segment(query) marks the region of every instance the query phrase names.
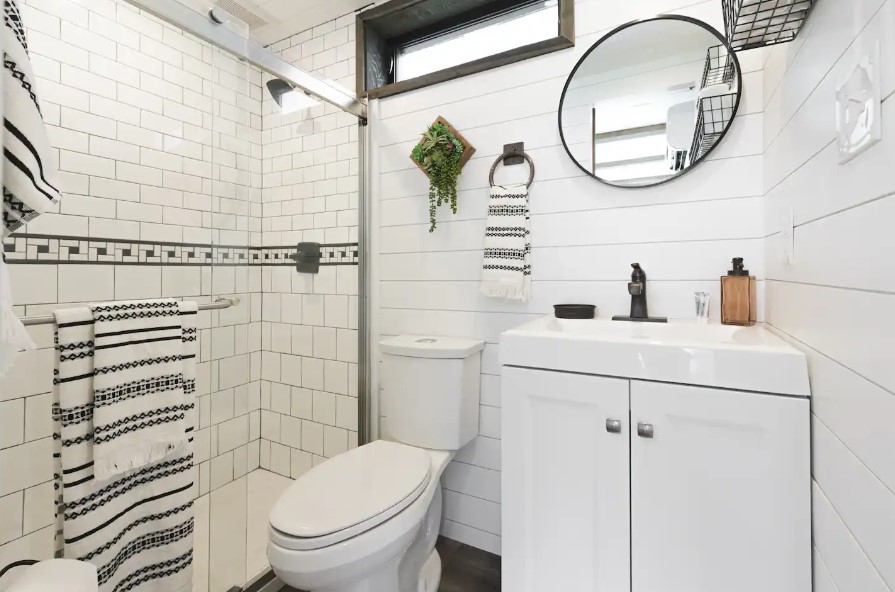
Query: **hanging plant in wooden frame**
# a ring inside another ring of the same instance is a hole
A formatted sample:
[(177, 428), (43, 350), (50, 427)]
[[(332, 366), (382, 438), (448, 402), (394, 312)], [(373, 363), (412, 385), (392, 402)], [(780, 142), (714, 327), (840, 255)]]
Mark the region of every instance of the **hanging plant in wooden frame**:
[(457, 214), (457, 186), (458, 178), (463, 167), (473, 155), (475, 148), (446, 120), (440, 115), (431, 126), (423, 133), (420, 141), (413, 149), (410, 158), (430, 179), (429, 193), (430, 233), (436, 229), (436, 215), (437, 207), (443, 204), (450, 204), (453, 213)]

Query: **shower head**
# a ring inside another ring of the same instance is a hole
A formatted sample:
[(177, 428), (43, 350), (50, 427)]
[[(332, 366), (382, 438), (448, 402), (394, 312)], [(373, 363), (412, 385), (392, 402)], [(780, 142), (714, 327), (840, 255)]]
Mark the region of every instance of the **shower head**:
[(275, 78), (267, 82), (267, 88), (275, 102), (282, 108), (283, 96), (289, 93), (295, 90), (290, 84), (279, 78)]
[(320, 103), (315, 98), (303, 90), (297, 89), (287, 82), (279, 78), (275, 78), (267, 82), (267, 87), (272, 97), (279, 107), (282, 114), (286, 114), (311, 107)]

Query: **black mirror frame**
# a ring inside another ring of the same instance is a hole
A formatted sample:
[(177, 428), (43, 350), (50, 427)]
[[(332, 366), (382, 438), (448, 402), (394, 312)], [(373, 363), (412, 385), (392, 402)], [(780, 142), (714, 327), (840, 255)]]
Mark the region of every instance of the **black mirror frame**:
[[(623, 189), (644, 189), (656, 187), (676, 180), (696, 169), (723, 141), (736, 120), (743, 93), (742, 70), (740, 62), (735, 52), (724, 35), (706, 22), (690, 17), (678, 15), (660, 15), (651, 18), (635, 20), (624, 24), (612, 30), (602, 37), (588, 49), (575, 65), (565, 82), (560, 99), (557, 114), (557, 122), (560, 136), (563, 146), (572, 162), (580, 169), (589, 176), (608, 186)], [(562, 125), (562, 109), (567, 90), (577, 71), (587, 58), (604, 42), (621, 31), (640, 24), (661, 20), (674, 20), (688, 22), (701, 27), (714, 35), (727, 50), (732, 59), (736, 69), (737, 83), (737, 97), (730, 123), (712, 147), (689, 167), (679, 174), (664, 180), (652, 184), (636, 186), (630, 185), (620, 185), (601, 178), (578, 162), (572, 154), (564, 136)]]

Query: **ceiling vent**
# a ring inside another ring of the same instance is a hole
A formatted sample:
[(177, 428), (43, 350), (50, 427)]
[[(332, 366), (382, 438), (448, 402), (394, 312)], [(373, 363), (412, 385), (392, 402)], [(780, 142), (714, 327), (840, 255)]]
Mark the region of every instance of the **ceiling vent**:
[(269, 20), (266, 19), (263, 11), (252, 3), (245, 0), (216, 0), (215, 4), (228, 12), (236, 18), (246, 23), (250, 29), (256, 29), (269, 24)]

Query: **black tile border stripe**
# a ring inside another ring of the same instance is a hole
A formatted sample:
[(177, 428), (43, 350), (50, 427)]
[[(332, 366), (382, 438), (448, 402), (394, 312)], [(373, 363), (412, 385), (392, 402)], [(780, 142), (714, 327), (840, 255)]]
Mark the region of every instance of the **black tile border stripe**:
[[(7, 264), (121, 265), (164, 266), (224, 266), (235, 267), (253, 265), (294, 267), (296, 263), (289, 257), (298, 251), (296, 245), (255, 247), (234, 245), (217, 245), (194, 243), (157, 242), (140, 240), (107, 239), (91, 237), (59, 236), (32, 234), (14, 234), (2, 240)], [(321, 266), (348, 265), (358, 265), (358, 243), (331, 243), (321, 245)]]

